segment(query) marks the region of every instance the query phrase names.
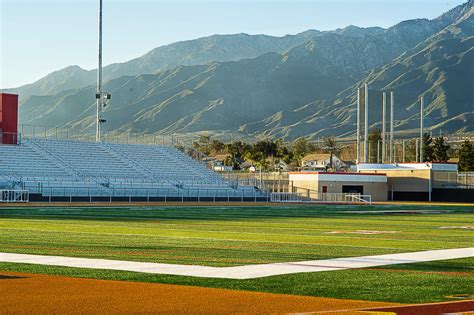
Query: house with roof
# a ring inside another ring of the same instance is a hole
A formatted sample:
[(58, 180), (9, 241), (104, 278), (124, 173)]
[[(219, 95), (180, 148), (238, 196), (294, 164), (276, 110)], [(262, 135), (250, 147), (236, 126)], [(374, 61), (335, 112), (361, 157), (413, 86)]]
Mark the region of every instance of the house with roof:
[[(330, 169), (331, 154), (327, 153), (316, 153), (314, 154), (310, 154), (303, 157), (301, 161), (301, 168), (305, 170), (315, 170), (324, 171)], [(333, 169), (340, 169), (348, 167), (340, 158), (333, 154), (332, 159), (333, 164)]]
[(274, 165), (274, 170), (277, 172), (288, 172), (290, 169), (290, 165), (282, 160), (281, 159), (277, 161), (276, 161)]
[(226, 159), (231, 155), (227, 154), (217, 154), (219, 155), (211, 156), (207, 157), (202, 160), (208, 167), (210, 169), (217, 172), (228, 172), (233, 170), (232, 166), (226, 166), (225, 163)]

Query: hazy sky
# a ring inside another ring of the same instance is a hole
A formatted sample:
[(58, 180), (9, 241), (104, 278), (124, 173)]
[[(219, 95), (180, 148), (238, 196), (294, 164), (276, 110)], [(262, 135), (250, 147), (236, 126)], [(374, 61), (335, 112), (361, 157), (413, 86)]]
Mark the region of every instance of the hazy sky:
[[(160, 45), (215, 34), (243, 33), (278, 35), (293, 34), (309, 29), (327, 30), (350, 25), (388, 27), (404, 20), (415, 18), (433, 18), (467, 0), (238, 0), (104, 0), (104, 64), (126, 61), (139, 56)], [(14, 87), (32, 82), (53, 71), (72, 65), (78, 65), (86, 69), (96, 68), (97, 24), (97, 0), (0, 0), (0, 49), (1, 55), (0, 88)]]

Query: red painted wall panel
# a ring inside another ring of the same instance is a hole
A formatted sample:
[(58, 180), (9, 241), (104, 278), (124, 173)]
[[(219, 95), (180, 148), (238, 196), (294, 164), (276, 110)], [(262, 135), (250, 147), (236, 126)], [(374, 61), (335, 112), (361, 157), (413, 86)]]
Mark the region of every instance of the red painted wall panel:
[(0, 127), (2, 131), (2, 144), (17, 144), (18, 134), (18, 95), (12, 94), (0, 93)]

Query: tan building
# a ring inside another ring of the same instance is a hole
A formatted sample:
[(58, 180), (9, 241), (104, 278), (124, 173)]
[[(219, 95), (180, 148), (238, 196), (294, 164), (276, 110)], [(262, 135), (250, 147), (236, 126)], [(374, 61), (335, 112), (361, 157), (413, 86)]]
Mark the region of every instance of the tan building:
[(376, 174), (381, 173), (386, 174), (389, 195), (389, 199), (394, 200), (409, 200), (413, 201), (424, 200), (432, 200), (432, 196), (433, 190), (450, 188), (457, 183), (457, 164), (453, 163), (409, 163), (387, 164), (376, 164), (362, 163), (357, 165), (357, 172), (372, 173)]
[(373, 201), (386, 201), (388, 196), (387, 191), (387, 179), (385, 174), (381, 174), (370, 173), (368, 174), (360, 173), (324, 172), (289, 172), (289, 181), (293, 187), (293, 191), (297, 192), (312, 198), (319, 199), (321, 194), (331, 194), (352, 193), (364, 195), (371, 195)]

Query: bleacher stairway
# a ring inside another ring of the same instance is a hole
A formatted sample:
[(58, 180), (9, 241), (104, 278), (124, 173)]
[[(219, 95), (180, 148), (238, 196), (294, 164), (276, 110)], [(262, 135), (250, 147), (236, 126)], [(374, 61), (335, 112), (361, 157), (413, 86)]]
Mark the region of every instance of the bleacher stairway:
[(23, 139), (22, 144), (14, 146), (6, 145), (0, 146), (0, 179), (14, 183), (21, 183), (22, 188), (30, 192), (30, 200), (47, 201), (210, 201), (244, 201), (267, 200), (267, 194), (251, 186), (239, 186), (225, 181), (221, 176), (205, 167), (195, 160), (173, 147), (130, 144), (120, 144), (39, 139)]

